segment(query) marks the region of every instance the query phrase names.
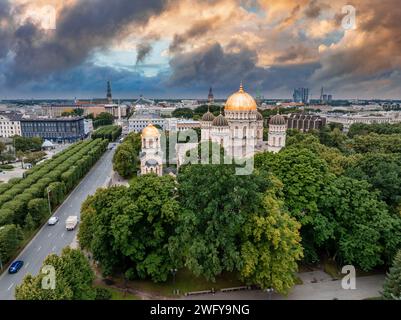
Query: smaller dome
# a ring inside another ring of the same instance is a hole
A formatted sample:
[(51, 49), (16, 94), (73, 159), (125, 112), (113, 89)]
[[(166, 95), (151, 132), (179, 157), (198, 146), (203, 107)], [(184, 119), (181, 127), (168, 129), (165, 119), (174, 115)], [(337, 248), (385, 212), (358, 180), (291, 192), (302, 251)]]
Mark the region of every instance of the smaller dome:
[(213, 126), (217, 126), (221, 127), (224, 126), (228, 126), (228, 122), (226, 118), (221, 114), (220, 115), (216, 117), (213, 121)]
[(209, 111), (203, 115), (202, 120), (203, 121), (208, 121), (210, 122), (214, 120), (215, 118), (215, 116)]
[(258, 111), (257, 112), (257, 119), (258, 121), (262, 121), (264, 119), (262, 114)]
[(159, 137), (160, 135), (159, 131), (158, 130), (153, 124), (150, 124), (142, 130), (142, 137)]
[(270, 119), (270, 120), (269, 124), (274, 125), (286, 125), (286, 121), (284, 117), (282, 115), (278, 114), (274, 116)]

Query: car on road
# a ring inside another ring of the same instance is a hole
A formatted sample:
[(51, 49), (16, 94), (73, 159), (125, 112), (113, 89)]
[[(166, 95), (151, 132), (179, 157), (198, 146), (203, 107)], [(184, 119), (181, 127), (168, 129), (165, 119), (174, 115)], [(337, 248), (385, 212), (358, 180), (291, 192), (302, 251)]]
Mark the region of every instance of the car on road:
[(48, 221), (48, 225), (51, 226), (56, 225), (58, 223), (59, 219), (58, 217), (51, 217)]
[(23, 261), (17, 261), (13, 262), (10, 266), (8, 271), (10, 274), (14, 274), (18, 272), (22, 267), (24, 263)]
[(69, 216), (66, 221), (66, 227), (67, 231), (71, 231), (74, 230), (77, 225), (79, 221), (78, 220), (78, 216)]

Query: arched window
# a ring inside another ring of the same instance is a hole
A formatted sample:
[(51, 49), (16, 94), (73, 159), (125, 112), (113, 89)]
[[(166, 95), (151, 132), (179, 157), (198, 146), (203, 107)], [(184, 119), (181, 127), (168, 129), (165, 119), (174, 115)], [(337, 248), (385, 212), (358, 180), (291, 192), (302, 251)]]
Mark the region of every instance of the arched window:
[(247, 136), (247, 128), (245, 127), (243, 127), (243, 138), (245, 139)]
[(276, 146), (276, 137), (273, 137), (273, 146)]
[(153, 148), (153, 141), (151, 138), (149, 141), (149, 148)]
[(281, 146), (281, 143), (282, 139), (283, 138), (279, 137), (279, 146)]

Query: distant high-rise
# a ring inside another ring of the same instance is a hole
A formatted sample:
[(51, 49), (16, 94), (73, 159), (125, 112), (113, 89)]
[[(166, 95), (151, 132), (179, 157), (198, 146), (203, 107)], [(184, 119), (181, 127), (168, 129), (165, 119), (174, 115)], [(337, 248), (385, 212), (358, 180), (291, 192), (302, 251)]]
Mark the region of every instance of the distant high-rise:
[(212, 87), (210, 87), (208, 97), (208, 103), (214, 103), (214, 96), (212, 91)]
[(294, 89), (293, 97), (293, 101), (295, 102), (302, 103), (309, 103), (309, 88), (298, 88)]
[(107, 83), (107, 99), (109, 103), (112, 103), (112, 99), (111, 84), (109, 80)]
[(332, 102), (333, 97), (332, 94), (330, 94), (324, 93), (324, 89), (323, 87), (321, 88), (320, 103), (323, 104)]

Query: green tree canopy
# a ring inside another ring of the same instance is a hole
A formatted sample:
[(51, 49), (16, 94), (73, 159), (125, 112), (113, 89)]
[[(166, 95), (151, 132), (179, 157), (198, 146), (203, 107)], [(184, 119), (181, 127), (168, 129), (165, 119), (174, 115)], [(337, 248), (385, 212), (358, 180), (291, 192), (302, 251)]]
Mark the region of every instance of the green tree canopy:
[(178, 118), (184, 118), (188, 119), (193, 118), (194, 114), (193, 110), (189, 108), (177, 108), (172, 112), (172, 116)]
[(353, 179), (348, 177), (338, 177), (326, 187), (319, 202), (320, 216), (320, 224), (316, 224), (313, 230), (322, 237), (316, 238), (317, 245), (323, 245), (341, 263), (353, 264), (365, 270), (369, 270), (386, 262), (393, 257), (397, 248), (401, 246), (401, 219), (390, 214), (385, 203), (379, 200), (378, 193), (370, 191), (371, 187), (366, 181)]
[(14, 252), (19, 246), (23, 239), (23, 235), (22, 231), (20, 227), (12, 224), (13, 225), (5, 225), (0, 227), (0, 258), (2, 261), (4, 263), (10, 259)]
[(388, 273), (383, 287), (383, 291), (382, 295), (384, 299), (389, 300), (401, 300), (401, 251), (400, 249), (394, 259), (393, 264)]
[(141, 149), (141, 138), (140, 134), (136, 133), (131, 133), (126, 137), (121, 145), (119, 145), (113, 157), (113, 169), (118, 172), (119, 175), (125, 178), (128, 178), (134, 175), (138, 169), (139, 163), (139, 153)]
[(355, 162), (350, 164), (346, 172), (348, 176), (358, 179), (362, 179), (367, 181), (376, 189), (380, 191), (381, 200), (382, 199), (391, 206), (395, 207), (401, 204), (401, 154), (368, 153), (361, 157)]
[(249, 213), (257, 210), (258, 202), (261, 197), (260, 191), (264, 191), (267, 187), (269, 181), (258, 175), (242, 176), (235, 175), (235, 169), (233, 165), (189, 165), (181, 168), (178, 178), (180, 199), (182, 210), (177, 227), (177, 237), (171, 240), (170, 247), (173, 255), (182, 257), (180, 263), (186, 266), (196, 275), (201, 275), (209, 279), (213, 279), (222, 272), (237, 270), (241, 262), (239, 243), (242, 232), (241, 228), (246, 220)]
[(295, 284), (295, 273), (298, 269), (297, 263), (303, 256), (302, 246), (300, 244), (301, 238), (299, 232), (301, 225), (284, 210), (284, 203), (277, 195), (282, 187), (282, 183), (273, 178), (274, 186), (266, 192), (262, 202), (261, 210), (252, 214), (246, 222), (243, 229), (243, 241), (241, 247), (242, 266), (240, 272), (241, 277), (249, 284), (258, 284), (262, 289), (273, 288), (278, 292), (286, 294)]
[(33, 137), (31, 138), (18, 136), (14, 136), (13, 138), (16, 151), (20, 151), (24, 152), (31, 151), (40, 151), (43, 143), (43, 139), (39, 137)]
[(41, 273), (36, 276), (29, 275), (25, 277), (22, 283), (16, 287), (15, 296), (17, 300), (94, 300), (96, 296), (96, 292), (92, 285), (94, 278), (94, 273), (90, 266), (89, 262), (80, 250), (72, 249), (68, 247), (62, 250), (60, 257), (54, 254), (48, 256), (44, 261), (43, 266), (52, 266), (55, 270), (55, 290), (47, 289), (42, 287), (42, 279), (49, 274)]
[(104, 274), (109, 274), (117, 268), (125, 272), (129, 278), (150, 278), (154, 281), (166, 281), (173, 264), (167, 248), (169, 237), (173, 234), (180, 207), (176, 195), (176, 184), (173, 178), (169, 176), (159, 177), (152, 175), (138, 177), (129, 188), (121, 187), (116, 187), (104, 190), (99, 190), (94, 196), (89, 198), (83, 206), (81, 226), (79, 232), (79, 237), (81, 245), (91, 251), (103, 268)]

